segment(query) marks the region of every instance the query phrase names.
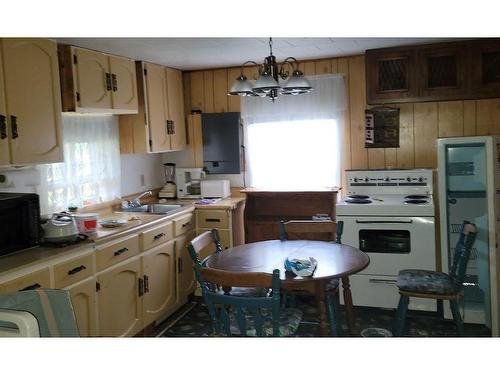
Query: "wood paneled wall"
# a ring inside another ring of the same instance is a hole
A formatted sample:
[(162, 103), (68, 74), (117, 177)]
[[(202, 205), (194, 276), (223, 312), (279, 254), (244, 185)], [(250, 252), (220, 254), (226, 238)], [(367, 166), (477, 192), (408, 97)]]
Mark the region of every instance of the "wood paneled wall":
[[(500, 134), (500, 99), (475, 100), (400, 104), (400, 148), (364, 149), (364, 111), (366, 107), (365, 64), (364, 54), (356, 56), (308, 61), (301, 62), (300, 66), (306, 75), (315, 75), (333, 73), (344, 73), (348, 97), (348, 110), (344, 113), (343, 152), (343, 169), (412, 168), (427, 167), (436, 169), (437, 163), (436, 141), (438, 137), (468, 136), (477, 135)], [(239, 68), (220, 69), (188, 72), (184, 74), (184, 86), (186, 114), (196, 107), (204, 112), (240, 111), (240, 98), (227, 95), (228, 89), (239, 74)], [(247, 77), (252, 77), (254, 68), (246, 68)]]

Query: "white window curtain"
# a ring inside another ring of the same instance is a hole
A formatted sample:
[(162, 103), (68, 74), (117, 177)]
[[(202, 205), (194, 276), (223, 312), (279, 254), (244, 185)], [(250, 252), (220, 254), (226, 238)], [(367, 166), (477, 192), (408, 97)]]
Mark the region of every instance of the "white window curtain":
[(247, 162), (247, 175), (249, 186), (274, 189), (321, 189), (340, 185), (341, 169), (343, 114), (347, 107), (345, 83), (343, 75), (323, 75), (308, 77), (314, 90), (310, 93), (296, 96), (279, 96), (274, 103), (268, 98), (242, 97), (242, 118), (245, 125), (245, 138)]
[(80, 207), (121, 198), (121, 180), (119, 142), (118, 121), (116, 116), (108, 115), (97, 115), (63, 114), (62, 128), (63, 136), (64, 162), (44, 165), (39, 166), (41, 173), (41, 184), (39, 190), (42, 212), (47, 214), (67, 209), (71, 204)]

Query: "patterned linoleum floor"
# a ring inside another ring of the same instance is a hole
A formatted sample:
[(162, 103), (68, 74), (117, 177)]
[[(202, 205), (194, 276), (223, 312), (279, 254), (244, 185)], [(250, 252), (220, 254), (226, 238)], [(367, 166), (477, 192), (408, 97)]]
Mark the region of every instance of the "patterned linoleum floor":
[[(163, 324), (164, 328), (160, 335), (162, 337), (205, 337), (210, 336), (211, 326), (208, 312), (201, 298), (197, 298)], [(454, 321), (441, 319), (437, 314), (409, 311), (407, 318), (407, 337), (457, 337)], [(383, 328), (391, 331), (395, 314), (395, 310), (361, 307), (354, 307), (355, 322), (354, 335), (359, 337), (362, 330), (369, 327)], [(317, 311), (314, 305), (314, 300), (301, 298), (297, 300), (297, 307), (303, 311), (303, 320), (294, 337), (319, 337), (318, 330), (318, 325), (314, 323), (317, 319)], [(484, 325), (472, 324), (464, 324), (464, 332), (466, 337), (491, 337), (491, 330)], [(341, 320), (343, 335), (347, 335), (345, 321)], [(342, 317), (344, 312), (341, 306)]]

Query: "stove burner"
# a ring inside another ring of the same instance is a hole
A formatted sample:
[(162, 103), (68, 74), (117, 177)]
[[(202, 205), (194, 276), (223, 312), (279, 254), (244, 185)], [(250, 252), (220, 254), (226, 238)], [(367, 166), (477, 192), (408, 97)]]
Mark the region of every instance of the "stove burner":
[(417, 200), (419, 200), (428, 199), (429, 197), (425, 195), (407, 195), (409, 196), (405, 196), (404, 199)]
[(424, 204), (428, 203), (428, 201), (423, 199), (411, 199), (403, 201), (405, 202), (403, 203), (407, 204)]
[(354, 194), (352, 195), (348, 195), (347, 198), (350, 199), (348, 198), (357, 199), (367, 199), (370, 197), (366, 195), (362, 195)]
[(349, 198), (345, 200), (346, 203), (357, 204), (368, 204), (372, 202), (372, 201), (368, 199), (354, 198)]

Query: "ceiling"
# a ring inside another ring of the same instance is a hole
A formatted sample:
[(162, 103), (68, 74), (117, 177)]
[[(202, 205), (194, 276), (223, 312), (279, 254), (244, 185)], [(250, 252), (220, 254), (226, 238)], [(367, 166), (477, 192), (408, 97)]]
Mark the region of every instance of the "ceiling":
[[(269, 53), (269, 38), (57, 38), (60, 42), (145, 61), (151, 62), (183, 70), (192, 70), (233, 66), (238, 66), (249, 59), (260, 63)], [(363, 53), (368, 49), (427, 43), (444, 40), (443, 38), (318, 38), (309, 37), (305, 38), (273, 38), (273, 53), (279, 62), (287, 57), (292, 56), (300, 60), (353, 55)]]

